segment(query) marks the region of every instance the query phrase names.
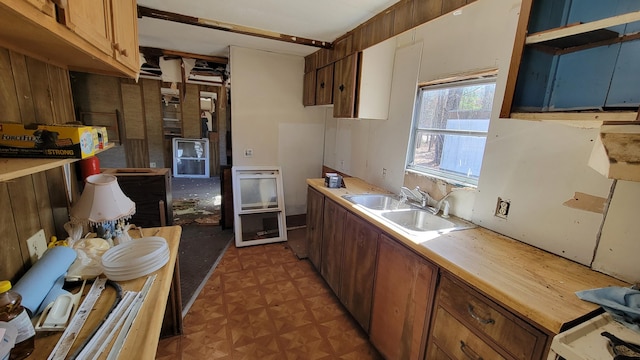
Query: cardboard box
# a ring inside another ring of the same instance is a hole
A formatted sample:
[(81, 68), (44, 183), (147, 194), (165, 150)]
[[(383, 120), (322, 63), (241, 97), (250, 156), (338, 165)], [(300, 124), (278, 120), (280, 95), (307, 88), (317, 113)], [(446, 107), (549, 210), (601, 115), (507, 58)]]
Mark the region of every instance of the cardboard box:
[(0, 123), (0, 157), (58, 158), (72, 158), (83, 159), (94, 155), (98, 145), (94, 137), (98, 139), (98, 132), (91, 127), (71, 125), (33, 125)]

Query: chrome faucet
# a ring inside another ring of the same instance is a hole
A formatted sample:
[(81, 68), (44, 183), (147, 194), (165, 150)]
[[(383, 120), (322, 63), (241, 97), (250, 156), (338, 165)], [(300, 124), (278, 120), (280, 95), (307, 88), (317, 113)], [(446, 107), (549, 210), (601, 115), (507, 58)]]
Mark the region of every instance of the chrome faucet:
[(419, 203), (421, 207), (426, 209), (429, 205), (431, 199), (430, 195), (426, 192), (422, 190), (418, 186), (413, 190), (403, 186), (401, 189), (400, 194), (403, 200), (410, 198), (414, 201)]

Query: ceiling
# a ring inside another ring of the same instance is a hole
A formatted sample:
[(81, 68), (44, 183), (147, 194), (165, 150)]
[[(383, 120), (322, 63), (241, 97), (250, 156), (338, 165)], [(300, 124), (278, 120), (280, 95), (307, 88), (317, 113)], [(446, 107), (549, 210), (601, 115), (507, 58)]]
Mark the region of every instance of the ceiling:
[[(315, 40), (331, 42), (400, 0), (231, 0), (138, 0), (138, 5), (154, 9), (211, 20)], [(138, 18), (139, 46), (165, 49), (203, 55), (229, 57), (229, 46), (236, 46), (296, 55), (305, 56), (318, 50), (318, 47), (309, 46), (190, 25), (147, 17)]]

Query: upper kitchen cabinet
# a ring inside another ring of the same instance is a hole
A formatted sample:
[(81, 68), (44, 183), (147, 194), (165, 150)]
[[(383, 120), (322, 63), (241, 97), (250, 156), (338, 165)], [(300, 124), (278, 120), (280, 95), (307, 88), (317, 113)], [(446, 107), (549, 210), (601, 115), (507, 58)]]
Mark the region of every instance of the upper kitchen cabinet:
[(140, 66), (137, 24), (137, 8), (136, 1), (130, 1), (112, 0), (112, 7), (113, 41), (114, 56), (117, 61), (133, 71), (139, 72)]
[[(368, 48), (361, 52), (355, 52), (339, 59), (335, 62), (321, 67), (314, 71), (305, 72), (303, 101), (305, 106), (314, 105), (334, 105), (333, 116), (337, 118), (388, 119), (388, 115), (396, 42), (396, 38), (391, 38)], [(341, 47), (336, 47), (336, 51), (344, 52)], [(345, 46), (347, 52), (350, 47), (347, 42)], [(315, 97), (312, 91), (315, 87)], [(306, 64), (311, 62), (307, 59)]]
[(610, 1), (588, 0), (575, 1), (567, 0), (523, 0), (501, 113), (502, 118), (620, 121), (635, 121), (640, 103), (640, 64), (637, 60), (640, 56), (640, 2), (633, 0), (614, 0)]
[(136, 78), (139, 71), (139, 55), (137, 31), (136, 1), (132, 0), (113, 1), (109, 0), (72, 0), (57, 2), (57, 19), (52, 3), (46, 0), (0, 0), (0, 21), (3, 25), (0, 29), (0, 45), (12, 50), (60, 67), (80, 71)]
[(333, 117), (338, 118), (347, 118), (354, 117), (355, 113), (356, 90), (359, 53), (354, 53), (336, 62), (334, 70), (333, 97), (333, 102), (334, 106), (333, 113)]

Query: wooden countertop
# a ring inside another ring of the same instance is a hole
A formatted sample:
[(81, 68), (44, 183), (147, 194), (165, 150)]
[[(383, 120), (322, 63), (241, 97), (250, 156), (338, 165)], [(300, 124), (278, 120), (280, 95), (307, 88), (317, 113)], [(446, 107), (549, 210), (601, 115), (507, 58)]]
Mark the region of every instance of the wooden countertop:
[(414, 236), (382, 221), (363, 208), (343, 199), (341, 195), (371, 193), (389, 193), (356, 178), (344, 178), (346, 188), (331, 189), (324, 186), (324, 179), (308, 179), (306, 183), (346, 208), (380, 227), (384, 231), (404, 244), (445, 270), (457, 276), (484, 294), (551, 334), (558, 334), (563, 326), (599, 310), (599, 305), (580, 300), (575, 294), (576, 291), (610, 286), (626, 286), (630, 285), (617, 279), (592, 270), (585, 266), (480, 227), (452, 232), (440, 235), (434, 234)]
[[(166, 239), (170, 250), (170, 258), (167, 264), (154, 273), (129, 281), (117, 282), (123, 290), (140, 291), (149, 275), (157, 274), (157, 278), (151, 288), (132, 326), (120, 353), (118, 359), (155, 359), (157, 347), (174, 271), (182, 229), (179, 225), (157, 228), (143, 228), (143, 236), (159, 236)], [(115, 298), (115, 290), (107, 285), (100, 297), (82, 329), (67, 358), (77, 349), (78, 345), (86, 339), (91, 330), (97, 327), (108, 311)], [(34, 353), (28, 359), (47, 359), (62, 333), (37, 333)], [(133, 239), (141, 237), (138, 230), (131, 230), (130, 234)], [(111, 345), (102, 354), (98, 359), (106, 359)], [(85, 293), (90, 287), (89, 282), (85, 287)]]

